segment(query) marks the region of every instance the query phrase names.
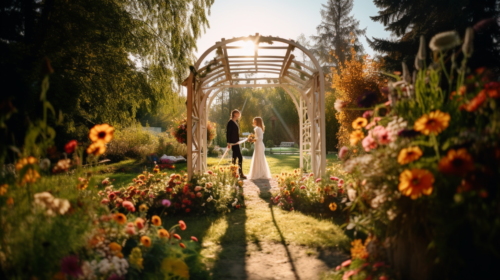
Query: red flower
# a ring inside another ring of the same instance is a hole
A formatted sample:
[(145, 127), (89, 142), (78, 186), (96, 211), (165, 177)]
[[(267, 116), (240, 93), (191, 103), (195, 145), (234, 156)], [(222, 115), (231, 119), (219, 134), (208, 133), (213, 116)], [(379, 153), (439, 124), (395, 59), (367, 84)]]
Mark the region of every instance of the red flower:
[(342, 267), (346, 267), (350, 265), (352, 261), (353, 260), (346, 260), (348, 261), (344, 261), (341, 265)]
[(174, 234), (173, 237), (179, 240), (181, 240), (181, 239), (180, 235), (176, 234)]
[(196, 242), (198, 242), (198, 239), (196, 237), (192, 236), (191, 239)]
[(184, 250), (186, 247), (183, 243), (179, 243), (180, 247), (182, 247)]
[(500, 97), (500, 83), (496, 82), (490, 82), (484, 86), (485, 89), (489, 97), (493, 98), (497, 98)]
[(65, 152), (68, 154), (70, 154), (74, 152), (77, 146), (77, 142), (76, 140), (72, 140), (68, 142), (65, 146)]
[(186, 230), (187, 227), (184, 221), (180, 220), (179, 223), (180, 229), (182, 230)]
[(188, 213), (190, 212), (190, 208), (186, 208), (185, 212)]
[(476, 111), (481, 104), (485, 101), (487, 97), (485, 91), (486, 90), (481, 90), (476, 97), (473, 98), (470, 102), (465, 104), (460, 107), (460, 109), (464, 109), (469, 112), (471, 112)]

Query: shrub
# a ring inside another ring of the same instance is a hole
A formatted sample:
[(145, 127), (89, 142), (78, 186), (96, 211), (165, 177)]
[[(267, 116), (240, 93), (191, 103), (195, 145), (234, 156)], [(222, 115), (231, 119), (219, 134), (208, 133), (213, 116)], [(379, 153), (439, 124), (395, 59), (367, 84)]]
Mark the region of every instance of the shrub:
[(270, 148), (274, 147), (274, 141), (273, 140), (269, 140), (265, 142), (267, 143), (264, 145), (268, 148)]
[(254, 148), (253, 147), (249, 149), (245, 148), (242, 149), (242, 155), (245, 156), (253, 156), (254, 152)]

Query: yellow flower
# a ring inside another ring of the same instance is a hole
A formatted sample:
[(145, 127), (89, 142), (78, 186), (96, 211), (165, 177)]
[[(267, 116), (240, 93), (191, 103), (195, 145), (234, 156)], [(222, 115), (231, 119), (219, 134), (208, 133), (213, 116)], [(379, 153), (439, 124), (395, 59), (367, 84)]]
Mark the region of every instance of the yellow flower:
[(161, 226), (162, 222), (160, 217), (156, 215), (155, 215), (151, 218), (151, 223), (152, 221), (153, 225), (157, 226)]
[(447, 155), (442, 158), (439, 162), (438, 167), (439, 171), (445, 174), (465, 175), (468, 172), (474, 169), (474, 165), (473, 160), (471, 156), (464, 147), (456, 151), (452, 149), (448, 151)]
[(416, 121), (414, 125), (414, 130), (419, 131), (424, 134), (428, 135), (432, 133), (436, 135), (441, 132), (449, 126), (450, 116), (449, 114), (436, 110), (437, 111), (430, 112), (429, 115), (425, 114)]
[(113, 138), (114, 131), (114, 127), (113, 127), (108, 124), (100, 124), (96, 125), (90, 130), (89, 137), (93, 142), (98, 142), (109, 143)]
[(141, 243), (146, 247), (150, 247), (151, 245), (151, 239), (147, 236), (142, 236), (140, 240)]
[(351, 251), (351, 255), (352, 259), (364, 259), (368, 258), (368, 254), (369, 255), (366, 249), (366, 247), (363, 243), (361, 239), (355, 239), (351, 244), (352, 246)]
[(353, 146), (357, 145), (357, 144), (360, 140), (364, 138), (364, 133), (360, 130), (354, 130), (350, 135), (350, 144)]
[(331, 203), (329, 206), (329, 207), (331, 211), (335, 211), (337, 208), (337, 207), (336, 203)]
[(162, 272), (166, 275), (173, 274), (173, 276), (178, 276), (182, 278), (189, 279), (189, 269), (185, 262), (179, 259), (170, 258), (166, 258), (162, 261), (161, 268)]
[(92, 154), (96, 156), (103, 155), (106, 150), (106, 148), (103, 142), (100, 141), (92, 143), (87, 149), (87, 153), (90, 154)]
[(4, 184), (0, 186), (0, 196), (2, 196), (7, 192), (8, 188), (8, 184)]
[(360, 129), (364, 127), (368, 124), (368, 120), (367, 119), (362, 117), (358, 117), (357, 119), (353, 121), (352, 126), (355, 129)]
[(410, 170), (406, 169), (400, 175), (399, 182), (399, 190), (403, 195), (412, 197), (410, 199), (416, 199), (422, 195), (430, 195), (433, 190), (434, 177), (432, 173), (427, 170), (423, 169), (414, 169)]
[(404, 165), (417, 160), (421, 157), (423, 153), (422, 153), (421, 149), (417, 146), (415, 147), (411, 147), (402, 149), (399, 154), (397, 160), (399, 164)]
[(136, 248), (133, 248), (129, 257), (129, 263), (134, 267), (140, 270), (143, 269), (143, 261), (141, 249), (138, 247), (134, 247)]
[(122, 249), (122, 245), (121, 247), (118, 243), (114, 242), (112, 242), (108, 245), (111, 251), (121, 251)]
[(142, 212), (144, 212), (148, 211), (148, 206), (145, 204), (141, 204), (139, 207), (139, 211)]

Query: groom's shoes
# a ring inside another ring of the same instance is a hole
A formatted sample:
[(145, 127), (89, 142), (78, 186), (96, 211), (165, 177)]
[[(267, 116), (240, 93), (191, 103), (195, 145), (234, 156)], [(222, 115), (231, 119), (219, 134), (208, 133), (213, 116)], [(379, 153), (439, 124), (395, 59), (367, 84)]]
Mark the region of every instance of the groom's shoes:
[(248, 178), (244, 175), (242, 174), (241, 173), (239, 177), (242, 179), (246, 179)]

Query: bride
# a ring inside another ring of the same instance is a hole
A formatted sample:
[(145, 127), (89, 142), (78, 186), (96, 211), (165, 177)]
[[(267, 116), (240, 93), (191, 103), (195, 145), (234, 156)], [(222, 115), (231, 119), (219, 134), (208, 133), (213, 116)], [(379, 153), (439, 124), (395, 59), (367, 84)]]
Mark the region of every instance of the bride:
[(265, 155), (265, 147), (263, 141), (264, 132), (265, 128), (263, 124), (263, 121), (261, 117), (256, 117), (253, 119), (253, 123), (255, 134), (255, 142), (254, 153), (252, 159), (249, 173), (247, 176), (248, 179), (270, 179), (271, 175), (270, 171)]

